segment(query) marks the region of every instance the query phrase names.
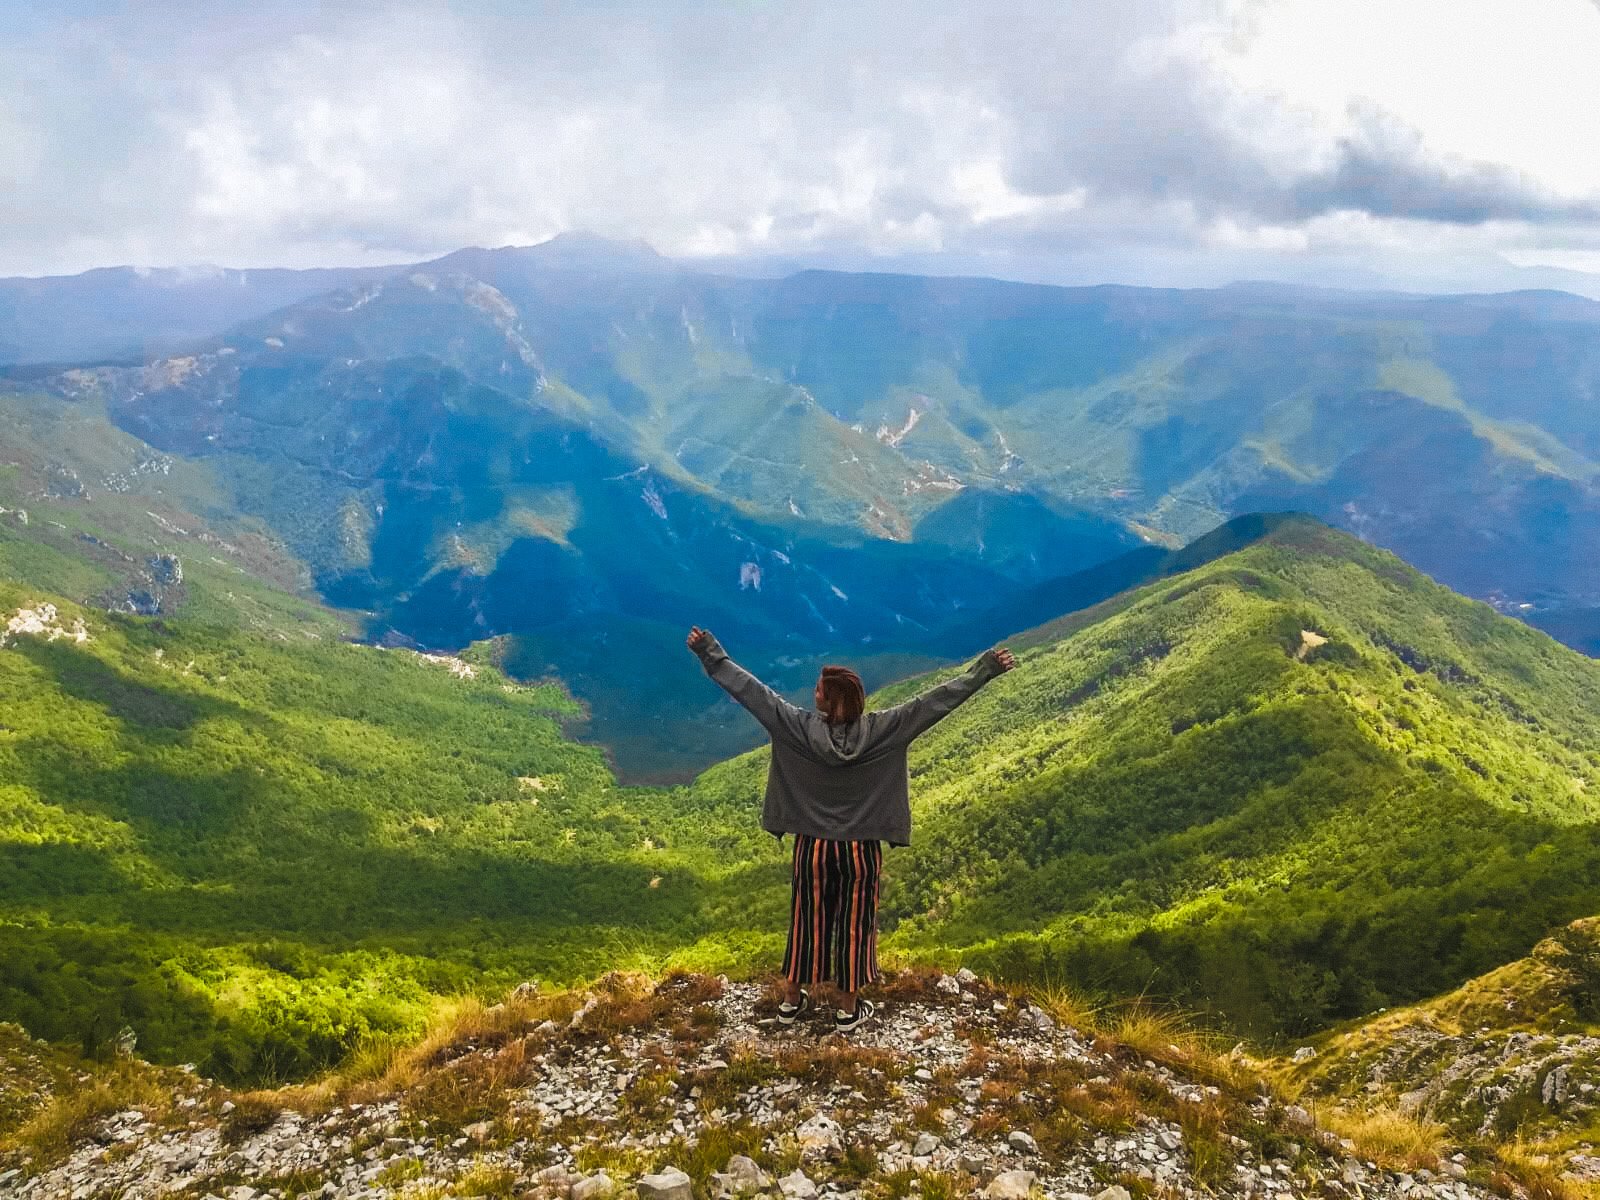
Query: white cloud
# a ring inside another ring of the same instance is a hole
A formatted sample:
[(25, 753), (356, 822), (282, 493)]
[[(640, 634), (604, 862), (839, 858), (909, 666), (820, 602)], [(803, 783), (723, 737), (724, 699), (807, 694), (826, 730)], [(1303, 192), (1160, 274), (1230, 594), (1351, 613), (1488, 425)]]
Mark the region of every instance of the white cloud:
[(394, 6), (271, 1), (249, 7), (171, 1), (40, 15), (0, 44), (0, 172), (11, 182), (0, 199), (0, 273), (74, 270), (119, 261), (302, 265), (398, 261), (472, 244), (529, 243), (572, 228), (649, 241), (669, 255), (949, 255), (964, 261), (1106, 261), (1253, 253), (1290, 257), (1336, 253), (1565, 254), (1592, 251), (1600, 219), (1600, 161), (1586, 151), (1600, 136), (1600, 10), (1586, 0), (1346, 0), (1170, 0), (1115, 6), (1093, 0), (929, 6), (888, 2), (814, 5), (664, 4)]

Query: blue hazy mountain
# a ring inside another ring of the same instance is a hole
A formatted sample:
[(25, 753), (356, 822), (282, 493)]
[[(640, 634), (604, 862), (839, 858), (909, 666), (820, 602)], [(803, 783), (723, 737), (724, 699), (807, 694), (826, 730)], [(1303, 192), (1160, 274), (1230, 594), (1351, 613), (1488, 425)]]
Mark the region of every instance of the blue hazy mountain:
[(648, 688), (664, 632), (696, 620), (798, 681), (816, 656), (942, 655), (996, 624), (980, 615), (1056, 611), (1103, 565), (1107, 584), (1243, 512), (1301, 510), (1355, 532), (1465, 593), (1548, 611), (1592, 607), (1600, 595), (1600, 510), (1592, 488), (1600, 458), (1600, 304), (1560, 293), (1435, 297), (1247, 285), (1201, 291), (1045, 287), (988, 280), (807, 272), (776, 280), (696, 274), (642, 246), (572, 236), (531, 248), (467, 250), (305, 298), (138, 365), (13, 372), (10, 386), (96, 410), (148, 445), (215, 471), (236, 514), (269, 528), (306, 567), (324, 599), (369, 613), (366, 633), (448, 648), (499, 635), (523, 668), (580, 675), (600, 721), (620, 663), (628, 663), (623, 710)]
[(137, 360), (181, 351), (188, 343), (320, 293), (393, 274), (393, 268), (362, 268), (237, 270), (217, 267), (155, 268), (116, 267), (93, 270), (72, 276), (0, 278), (0, 364), (72, 363), (99, 360)]

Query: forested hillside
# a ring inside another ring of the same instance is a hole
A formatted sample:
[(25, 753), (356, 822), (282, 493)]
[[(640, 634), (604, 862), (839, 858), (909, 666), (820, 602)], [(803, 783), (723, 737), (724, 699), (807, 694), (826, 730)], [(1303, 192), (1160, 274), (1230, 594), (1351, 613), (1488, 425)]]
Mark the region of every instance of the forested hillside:
[(618, 792), (599, 752), (564, 739), (557, 721), (576, 709), (557, 689), (514, 686), (488, 666), (326, 641), (293, 641), (160, 619), (107, 615), (0, 583), (0, 700), (0, 1016), (41, 1035), (103, 1048), (128, 1024), (156, 1060), (194, 1060), (225, 1079), (298, 1075), (338, 1058), (365, 1035), (415, 1033), (434, 993), (513, 983), (529, 974), (571, 979), (692, 942), (703, 928), (709, 884), (699, 871), (718, 852), (751, 857), (753, 836), (731, 820), (724, 841), (650, 791)]
[[(318, 620), (255, 589), (258, 580), (340, 608), (364, 639), (452, 650), (498, 635), (505, 668), (523, 678), (559, 677), (588, 708), (588, 728), (628, 782), (677, 783), (753, 743), (718, 723), (716, 712), (659, 705), (674, 628), (713, 625), (786, 689), (802, 690), (818, 656), (850, 659), (878, 684), (964, 651), (943, 630), (1003, 635), (984, 610), (1035, 624), (1074, 602), (1072, 577), (1100, 567), (1127, 587), (1145, 576), (1116, 558), (1171, 550), (1231, 517), (1268, 509), (1307, 511), (1400, 554), (1447, 584), (1589, 648), (1600, 589), (1600, 430), (1590, 412), (1600, 354), (1600, 304), (1557, 293), (1429, 297), (1249, 286), (1204, 290), (1039, 287), (988, 280), (807, 272), (784, 279), (729, 279), (686, 270), (638, 246), (562, 238), (539, 247), (469, 250), (394, 272), (326, 277), (331, 290), (305, 295), (310, 277), (255, 278), (207, 335), (174, 350), (161, 334), (130, 360), (0, 369), (0, 508), (48, 509), (60, 535), (0, 527), (11, 576), (103, 606), (279, 627)], [(185, 596), (152, 549), (183, 557)], [(287, 308), (259, 308), (281, 285)]]
[[(561, 735), (574, 706), (554, 687), (522, 688), (495, 671), (486, 645), (459, 659), (94, 612), (34, 590), (0, 584), (0, 856), (0, 1014), (44, 1036), (104, 1048), (126, 1024), (151, 1056), (240, 1081), (294, 1077), (337, 1059), (365, 1038), (415, 1034), (437, 994), (500, 989), (530, 975), (561, 982), (628, 965), (751, 968), (776, 961), (787, 895), (785, 853), (757, 824), (765, 752), (735, 758), (680, 789), (619, 788), (600, 754)], [(1265, 1038), (1438, 990), (1520, 954), (1556, 924), (1600, 908), (1600, 849), (1594, 844), (1600, 668), (1535, 631), (1433, 584), (1388, 555), (1309, 520), (1285, 520), (1239, 551), (1014, 638), (1021, 664), (917, 743), (912, 758), (916, 844), (888, 855), (885, 953), (1177, 1000)], [(726, 704), (680, 648), (684, 703)], [(926, 685), (923, 678), (877, 694), (880, 705)]]
[[(1600, 855), (1592, 824), (1600, 808), (1600, 668), (1535, 631), (1453, 594), (1386, 554), (1312, 521), (1289, 521), (1246, 549), (1016, 638), (1022, 664), (921, 739), (912, 750), (917, 844), (891, 855), (885, 903), (900, 952), (960, 955), (988, 969), (1174, 999), (1261, 1035), (1295, 1031), (1441, 990), (1524, 951), (1555, 924), (1600, 908)], [(764, 769), (762, 752), (707, 772), (692, 795), (754, 795)], [(908, 695), (921, 681), (886, 689), (877, 704)]]

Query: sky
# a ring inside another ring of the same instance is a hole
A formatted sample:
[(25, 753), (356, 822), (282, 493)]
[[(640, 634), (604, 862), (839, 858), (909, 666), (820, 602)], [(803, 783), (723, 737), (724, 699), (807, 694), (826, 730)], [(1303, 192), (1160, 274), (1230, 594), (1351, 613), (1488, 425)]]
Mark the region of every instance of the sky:
[(1218, 284), (1240, 277), (1462, 291), (1547, 281), (1600, 292), (1600, 0), (1059, 0), (1055, 3), (730, 2), (408, 3), (7, 0), (0, 7), (0, 275), (64, 274), (112, 264), (325, 267), (419, 261), (467, 245), (527, 245), (573, 230), (648, 243), (664, 254), (718, 269), (773, 272), (813, 265), (975, 274), (1068, 283)]

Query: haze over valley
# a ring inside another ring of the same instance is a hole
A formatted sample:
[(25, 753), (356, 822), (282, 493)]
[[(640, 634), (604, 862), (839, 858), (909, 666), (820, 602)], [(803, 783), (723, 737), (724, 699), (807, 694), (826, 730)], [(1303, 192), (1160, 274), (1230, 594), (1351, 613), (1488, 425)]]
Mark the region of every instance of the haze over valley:
[[(492, 637), (514, 675), (562, 678), (591, 709), (589, 730), (630, 778), (680, 779), (750, 742), (750, 727), (722, 728), (712, 698), (673, 714), (674, 628), (703, 621), (795, 690), (821, 654), (858, 659), (876, 683), (1006, 635), (1005, 602), (1137, 549), (1179, 546), (1240, 512), (1302, 510), (1393, 550), (1447, 584), (1590, 645), (1600, 514), (1591, 490), (1600, 431), (1585, 415), (1600, 369), (1600, 303), (1554, 293), (1431, 298), (1244, 285), (1215, 290), (1067, 289), (989, 281), (812, 272), (773, 281), (711, 276), (677, 267), (642, 247), (563, 237), (534, 249), (464, 252), (336, 289), (194, 340), (179, 353), (130, 363), (14, 366), (4, 384), (8, 403), (37, 423), (11, 501), (52, 493), (70, 507), (123, 475), (83, 456), (82, 421), (138, 438), (134, 459), (182, 462), (206, 489), (166, 525), (249, 529), (298, 565), (303, 594), (356, 613), (356, 636), (452, 651)], [(146, 532), (175, 554), (183, 545), (148, 517)]]

